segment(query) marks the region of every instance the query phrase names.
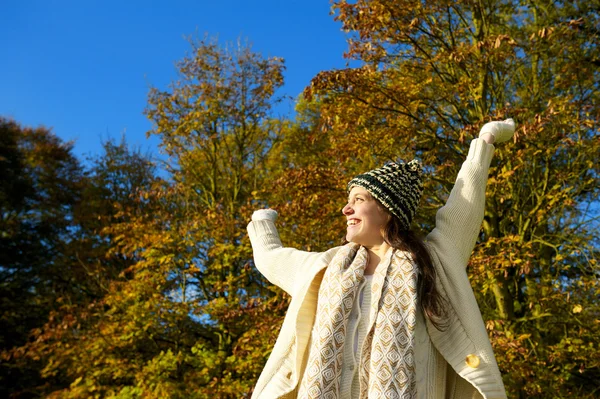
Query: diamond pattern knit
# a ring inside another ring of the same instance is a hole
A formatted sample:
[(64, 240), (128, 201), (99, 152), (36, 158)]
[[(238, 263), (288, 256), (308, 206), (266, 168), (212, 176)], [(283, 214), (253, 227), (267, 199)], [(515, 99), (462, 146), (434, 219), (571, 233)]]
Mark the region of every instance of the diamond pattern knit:
[[(376, 314), (370, 318), (375, 321), (367, 335), (360, 358), (359, 377), (362, 397), (414, 398), (416, 394), (414, 351), (414, 330), (416, 321), (417, 275), (415, 266), (401, 251), (396, 252), (387, 268), (377, 268), (373, 283), (373, 301), (377, 301)], [(318, 294), (317, 312), (307, 366), (298, 396), (304, 398), (340, 398), (340, 386), (344, 346), (349, 317), (360, 285), (364, 278), (364, 271), (367, 261), (367, 249), (351, 243), (339, 250), (326, 270)]]

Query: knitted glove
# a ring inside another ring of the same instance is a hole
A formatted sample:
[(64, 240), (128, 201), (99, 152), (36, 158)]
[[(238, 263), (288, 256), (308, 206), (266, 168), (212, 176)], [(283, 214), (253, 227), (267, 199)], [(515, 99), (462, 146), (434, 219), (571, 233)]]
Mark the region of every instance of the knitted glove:
[(509, 118), (503, 121), (495, 121), (486, 123), (480, 130), (479, 137), (487, 133), (491, 134), (494, 138), (494, 143), (499, 143), (504, 142), (508, 140), (513, 136), (515, 129), (515, 124), (513, 120)]
[(261, 209), (255, 211), (252, 216), (252, 221), (265, 220), (269, 220), (274, 222), (277, 218), (278, 214), (277, 213), (274, 209)]

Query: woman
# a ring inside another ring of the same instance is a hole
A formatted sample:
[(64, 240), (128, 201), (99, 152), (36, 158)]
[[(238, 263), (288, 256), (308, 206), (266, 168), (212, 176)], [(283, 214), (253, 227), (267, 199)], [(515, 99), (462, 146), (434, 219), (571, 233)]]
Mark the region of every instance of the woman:
[(446, 204), (436, 214), (436, 227), (421, 243), (409, 230), (422, 193), (421, 166), (417, 161), (401, 164), (392, 163), (358, 176), (348, 182), (349, 201), (342, 211), (347, 219), (346, 245), (320, 253), (311, 253), (283, 247), (274, 224), (277, 215), (274, 210), (255, 211), (248, 227), (256, 266), (267, 279), (290, 294), (292, 299), (272, 353), (256, 385), (253, 398), (480, 398), (506, 398), (503, 384), (477, 303), (466, 274), (466, 267), (482, 223), (488, 170), (496, 143), (507, 141), (514, 134), (514, 121), (502, 121), (484, 124), (478, 139), (474, 139)]

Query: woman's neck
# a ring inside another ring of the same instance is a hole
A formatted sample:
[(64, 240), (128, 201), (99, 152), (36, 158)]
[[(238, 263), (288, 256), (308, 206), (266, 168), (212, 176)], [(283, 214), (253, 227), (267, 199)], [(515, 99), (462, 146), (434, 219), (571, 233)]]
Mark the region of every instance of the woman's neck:
[(368, 253), (368, 260), (367, 265), (365, 269), (365, 275), (373, 275), (375, 271), (381, 260), (386, 254), (390, 247), (385, 241), (380, 245), (373, 246), (367, 247)]

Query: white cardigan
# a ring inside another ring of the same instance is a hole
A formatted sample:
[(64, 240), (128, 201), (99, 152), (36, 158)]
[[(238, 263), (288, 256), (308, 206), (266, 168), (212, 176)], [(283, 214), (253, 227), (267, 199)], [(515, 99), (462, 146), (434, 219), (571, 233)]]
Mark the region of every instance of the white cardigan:
[[(447, 299), (449, 326), (443, 333), (428, 324), (428, 330), (432, 343), (444, 358), (448, 366), (445, 371), (438, 371), (435, 379), (446, 386), (446, 397), (460, 399), (467, 398), (506, 399), (504, 387), (486, 330), (466, 272), (466, 267), (478, 235), (483, 217), (488, 171), (495, 147), (480, 139), (474, 139), (471, 144), (467, 158), (463, 164), (446, 204), (436, 213), (436, 227), (424, 239), (436, 268), (438, 288)], [(283, 247), (274, 223), (268, 220), (257, 220), (248, 224), (248, 233), (253, 247), (255, 264), (261, 273), (271, 282), (290, 294), (292, 298), (276, 343), (256, 385), (252, 398), (263, 399), (296, 398), (298, 385), (304, 371), (308, 345), (316, 311), (318, 292), (323, 270), (329, 264), (339, 247), (320, 253), (302, 251)]]

